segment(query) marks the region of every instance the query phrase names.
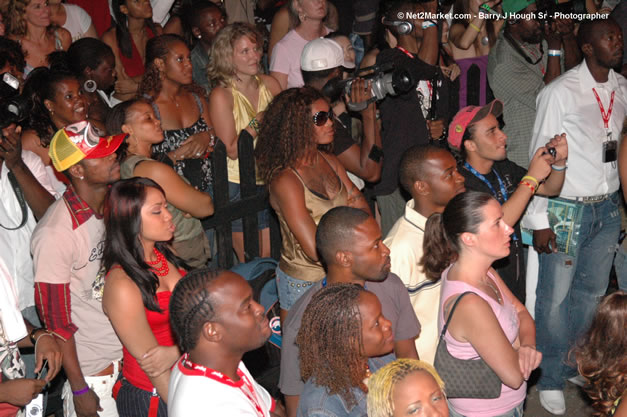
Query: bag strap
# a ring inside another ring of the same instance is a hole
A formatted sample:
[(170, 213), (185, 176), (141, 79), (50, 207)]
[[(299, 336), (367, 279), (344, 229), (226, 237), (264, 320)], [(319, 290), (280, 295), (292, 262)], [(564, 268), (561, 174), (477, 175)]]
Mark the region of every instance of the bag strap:
[(17, 230), (21, 228), (25, 225), (28, 218), (27, 204), (26, 204), (24, 195), (13, 172), (9, 170), (8, 174), (8, 178), (11, 185), (16, 196), (19, 205), (21, 210), (22, 218), (20, 224), (16, 227), (11, 228), (0, 224), (3, 229), (10, 231)]
[(459, 302), (465, 295), (470, 294), (474, 294), (474, 292), (470, 291), (468, 291), (461, 294), (454, 303), (452, 307), (450, 312), (449, 317), (444, 326), (440, 335), (440, 339), (443, 338), (446, 332), (454, 312)]

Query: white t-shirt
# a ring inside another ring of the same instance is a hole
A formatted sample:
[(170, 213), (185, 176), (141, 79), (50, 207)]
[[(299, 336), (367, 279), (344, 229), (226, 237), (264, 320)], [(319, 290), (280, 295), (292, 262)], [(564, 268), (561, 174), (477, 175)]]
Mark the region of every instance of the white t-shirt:
[(62, 27), (70, 32), (73, 42), (84, 37), (89, 28), (92, 23), (92, 19), (88, 13), (78, 5), (68, 4), (62, 4), (66, 12), (66, 21)]
[[(177, 363), (172, 371), (169, 383), (168, 406), (168, 417), (209, 416), (235, 416), (270, 417), (270, 413), (275, 407), (275, 402), (268, 392), (253, 379), (243, 362), (240, 361), (238, 368), (239, 381), (235, 382), (216, 371), (209, 369), (205, 371), (187, 368), (182, 364), (186, 357), (185, 354)], [(252, 398), (256, 398), (261, 410), (257, 410)], [(248, 386), (252, 387), (253, 393), (249, 393)]]

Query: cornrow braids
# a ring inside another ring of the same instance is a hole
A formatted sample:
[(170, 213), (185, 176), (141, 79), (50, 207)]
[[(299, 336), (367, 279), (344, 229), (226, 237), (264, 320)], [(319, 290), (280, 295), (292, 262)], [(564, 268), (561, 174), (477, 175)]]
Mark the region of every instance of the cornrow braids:
[(182, 352), (190, 352), (196, 345), (203, 325), (214, 318), (215, 310), (210, 292), (210, 287), (214, 280), (224, 271), (205, 268), (192, 271), (180, 280), (172, 293), (169, 307), (171, 328), (178, 342)]
[(395, 386), (413, 372), (422, 371), (429, 373), (435, 380), (442, 391), (444, 391), (444, 383), (433, 366), (426, 362), (414, 359), (402, 358), (404, 359), (398, 359), (380, 368), (370, 379), (368, 385), (367, 408), (369, 417), (391, 417), (394, 413), (394, 407), (392, 397)]
[(331, 395), (339, 394), (350, 409), (357, 404), (351, 389), (356, 387), (365, 392), (369, 392), (363, 381), (366, 376), (367, 358), (361, 353), (362, 339), (361, 317), (358, 304), (359, 296), (366, 290), (358, 284), (333, 284), (322, 289), (315, 294), (304, 312), (300, 329), (297, 336), (296, 343), (300, 349), (301, 377), (306, 381), (311, 378), (315, 384), (326, 387)]

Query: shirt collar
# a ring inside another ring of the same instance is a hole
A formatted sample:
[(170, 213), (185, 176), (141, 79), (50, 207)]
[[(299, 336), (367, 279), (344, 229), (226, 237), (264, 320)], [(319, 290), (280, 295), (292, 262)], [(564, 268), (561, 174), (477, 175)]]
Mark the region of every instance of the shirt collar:
[(64, 201), (72, 218), (72, 228), (74, 230), (89, 220), (93, 215), (98, 219), (102, 219), (102, 216), (97, 214), (87, 203), (83, 201), (73, 188), (73, 185), (69, 185), (63, 196)]
[[(591, 90), (590, 89), (600, 83), (595, 80), (590, 72), (585, 58), (580, 65), (578, 70), (579, 72), (580, 92), (584, 93)], [(610, 69), (608, 76), (608, 80), (605, 84), (609, 87), (610, 90), (614, 91), (619, 89), (619, 84), (614, 70)]]
[(404, 217), (411, 224), (424, 232), (426, 224), (427, 218), (422, 215), (415, 210), (415, 203), (413, 199), (410, 199), (407, 203), (405, 209), (405, 213)]

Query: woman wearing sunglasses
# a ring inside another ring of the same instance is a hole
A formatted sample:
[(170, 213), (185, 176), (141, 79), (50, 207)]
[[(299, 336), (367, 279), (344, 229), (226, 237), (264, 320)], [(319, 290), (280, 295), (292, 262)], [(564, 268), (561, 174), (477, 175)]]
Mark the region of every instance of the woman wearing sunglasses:
[(256, 148), (256, 155), (259, 173), (269, 187), (271, 205), (278, 215), (282, 237), (281, 257), (277, 271), (277, 282), (282, 319), (295, 301), (314, 283), (322, 279), (325, 273), (316, 253), (315, 235), (318, 222), (327, 211), (334, 207), (346, 205), (369, 211), (366, 201), (361, 193), (349, 179), (345, 170), (337, 158), (329, 152), (332, 146), (334, 134), (332, 118), (333, 114), (327, 101), (320, 92), (310, 87), (288, 89), (279, 94), (270, 104), (265, 113)]

